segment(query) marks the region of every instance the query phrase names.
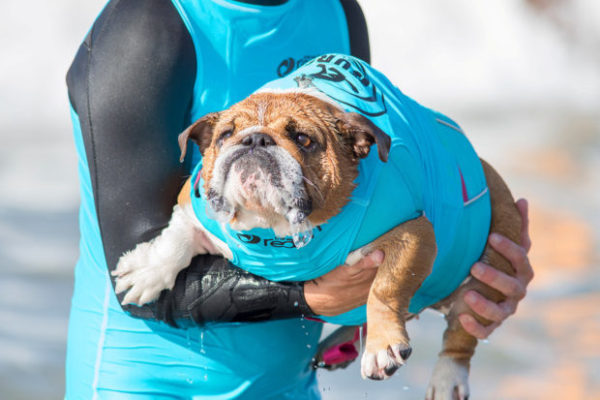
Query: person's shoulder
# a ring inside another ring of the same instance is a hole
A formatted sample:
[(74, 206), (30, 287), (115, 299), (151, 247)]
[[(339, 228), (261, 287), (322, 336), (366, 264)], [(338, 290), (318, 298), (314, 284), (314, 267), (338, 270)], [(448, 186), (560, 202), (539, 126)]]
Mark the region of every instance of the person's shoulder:
[(154, 46), (168, 45), (177, 46), (173, 39), (182, 38), (189, 34), (180, 14), (171, 0), (111, 0), (105, 7), (97, 18), (86, 40), (92, 47), (97, 40), (116, 40), (123, 49), (133, 45), (140, 50), (145, 48), (144, 44), (150, 43)]

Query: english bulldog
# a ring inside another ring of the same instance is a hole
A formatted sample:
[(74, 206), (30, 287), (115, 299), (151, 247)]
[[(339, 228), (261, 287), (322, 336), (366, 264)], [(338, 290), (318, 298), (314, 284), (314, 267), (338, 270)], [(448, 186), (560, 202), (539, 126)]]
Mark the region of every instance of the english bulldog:
[[(463, 301), (464, 292), (472, 289), (499, 303), (504, 295), (468, 276), (470, 267), (478, 259), (514, 276), (510, 263), (486, 244), (490, 230), (518, 242), (521, 220), (510, 191), (497, 172), (477, 156), (459, 126), (450, 119), (415, 102), (397, 89), (379, 72), (356, 58), (330, 53), (313, 60), (287, 76), (272, 82), (228, 109), (203, 116), (178, 136), (183, 161), (189, 138), (196, 142), (202, 155), (201, 162), (182, 188), (169, 225), (158, 237), (123, 255), (114, 273), (117, 293), (128, 290), (122, 303), (144, 304), (157, 298), (162, 290), (172, 288), (178, 272), (187, 267), (195, 254), (221, 254), (240, 267), (273, 280), (305, 280), (315, 278), (345, 262), (350, 265), (369, 252), (379, 248), (386, 254), (371, 287), (365, 311), (369, 329), (360, 368), (364, 378), (386, 379), (405, 363), (412, 351), (404, 323), (427, 306), (443, 312), (448, 320), (442, 348), (426, 394), (427, 399), (465, 399), (469, 397), (468, 371), (477, 341), (462, 328), (457, 316), (468, 312), (484, 325), (491, 323), (474, 314)], [(330, 321), (350, 325), (363, 323), (364, 310), (357, 310)]]

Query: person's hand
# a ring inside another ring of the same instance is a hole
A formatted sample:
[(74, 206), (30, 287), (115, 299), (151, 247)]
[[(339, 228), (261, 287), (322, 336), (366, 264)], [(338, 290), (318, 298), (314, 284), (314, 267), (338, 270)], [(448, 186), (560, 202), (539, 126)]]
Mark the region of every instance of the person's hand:
[(304, 293), (307, 304), (316, 315), (334, 316), (348, 311), (366, 303), (370, 288), (378, 267), (384, 259), (384, 254), (381, 250), (377, 250), (364, 257), (352, 266), (345, 265), (339, 266), (325, 275), (304, 283)]
[(489, 238), (489, 242), (492, 247), (510, 261), (516, 273), (514, 278), (482, 262), (478, 262), (473, 265), (471, 272), (474, 277), (507, 296), (505, 300), (498, 304), (487, 299), (475, 291), (468, 291), (464, 297), (466, 303), (477, 314), (493, 322), (487, 327), (480, 324), (469, 314), (459, 314), (459, 319), (465, 330), (476, 338), (485, 339), (507, 318), (515, 312), (518, 304), (526, 295), (526, 287), (533, 278), (534, 273), (526, 253), (531, 249), (531, 241), (529, 235), (528, 204), (525, 199), (519, 199), (516, 203), (522, 218), (521, 240), (519, 245), (498, 234), (492, 233)]

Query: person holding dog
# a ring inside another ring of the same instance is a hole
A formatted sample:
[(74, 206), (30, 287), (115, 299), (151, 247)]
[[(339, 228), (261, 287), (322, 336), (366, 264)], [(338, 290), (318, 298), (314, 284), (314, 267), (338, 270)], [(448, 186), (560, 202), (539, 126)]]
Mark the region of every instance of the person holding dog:
[[(109, 0), (78, 51), (67, 77), (78, 154), (82, 201), (80, 215), (81, 241), (69, 327), (66, 375), (66, 398), (264, 398), (319, 399), (314, 370), (310, 367), (321, 331), (321, 323), (306, 319), (314, 315), (337, 315), (364, 303), (377, 266), (385, 255), (374, 252), (352, 267), (339, 267), (322, 277), (303, 283), (272, 282), (239, 270), (219, 256), (199, 256), (177, 278), (173, 291), (163, 292), (158, 301), (145, 307), (120, 306), (110, 275), (122, 253), (156, 236), (168, 221), (179, 187), (198, 154), (180, 165), (176, 135), (200, 115), (227, 107), (250, 93), (266, 81), (286, 75), (316, 55), (329, 52), (350, 53), (369, 62), (369, 47), (366, 26), (360, 7), (354, 0), (321, 2), (290, 0)], [(526, 254), (530, 244), (525, 222), (520, 245), (491, 234), (490, 243), (510, 260), (518, 274), (515, 279), (477, 262), (471, 273), (508, 296), (508, 300), (498, 305), (472, 292), (465, 299), (477, 313), (496, 323), (484, 328), (466, 314), (461, 320), (466, 330), (478, 338), (486, 337), (514, 311), (533, 273)], [(516, 203), (527, 221), (526, 201)]]

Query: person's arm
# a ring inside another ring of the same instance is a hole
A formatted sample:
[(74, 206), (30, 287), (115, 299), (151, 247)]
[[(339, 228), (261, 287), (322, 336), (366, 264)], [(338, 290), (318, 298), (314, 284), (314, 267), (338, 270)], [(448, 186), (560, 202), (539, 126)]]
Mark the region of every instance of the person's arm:
[(521, 243), (517, 244), (500, 235), (492, 233), (489, 240), (491, 246), (510, 261), (516, 272), (514, 277), (505, 274), (482, 262), (475, 263), (471, 271), (472, 275), (476, 278), (506, 295), (506, 300), (498, 304), (473, 291), (466, 292), (464, 300), (474, 312), (494, 323), (484, 327), (468, 314), (460, 314), (459, 319), (464, 329), (472, 335), (480, 339), (487, 338), (506, 318), (515, 313), (519, 302), (525, 297), (527, 286), (534, 277), (533, 269), (528, 259), (527, 254), (531, 247), (531, 240), (529, 236), (528, 209), (527, 200), (521, 199), (515, 203), (521, 214), (523, 223), (521, 231)]
[[(79, 117), (94, 194), (94, 198), (108, 271), (114, 270), (120, 256), (140, 243), (152, 239), (167, 225), (183, 178), (189, 169), (179, 163), (177, 136), (190, 121), (188, 115), (195, 80), (196, 62), (192, 40), (171, 2), (162, 0), (113, 0), (107, 6), (96, 22), (75, 58), (67, 77), (70, 101)], [(231, 321), (289, 317), (311, 312), (304, 299), (302, 283), (275, 283), (243, 272), (217, 256), (195, 257), (189, 269), (179, 277), (172, 292), (164, 294), (158, 302), (144, 307), (125, 307), (132, 315), (173, 322), (180, 318), (190, 318), (199, 323), (209, 320)]]
[[(183, 179), (190, 169), (180, 164), (177, 136), (190, 122), (188, 112), (195, 82), (196, 60), (192, 39), (171, 2), (167, 0), (113, 0), (106, 6), (79, 50), (67, 75), (70, 102), (79, 117), (93, 190), (96, 209), (108, 270), (113, 271), (120, 256), (138, 244), (152, 239), (167, 225)], [(272, 282), (239, 269), (219, 257), (206, 255), (194, 258), (191, 265), (178, 276), (173, 290), (164, 292), (157, 302), (142, 307), (124, 306), (135, 317), (159, 319), (173, 324), (180, 319), (188, 319), (199, 324), (209, 321), (250, 321), (286, 318), (320, 313), (319, 303), (312, 310), (304, 297), (304, 283)], [(363, 286), (371, 282), (363, 279)]]

